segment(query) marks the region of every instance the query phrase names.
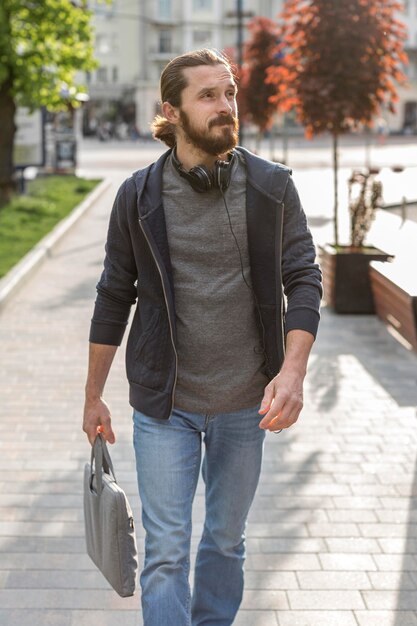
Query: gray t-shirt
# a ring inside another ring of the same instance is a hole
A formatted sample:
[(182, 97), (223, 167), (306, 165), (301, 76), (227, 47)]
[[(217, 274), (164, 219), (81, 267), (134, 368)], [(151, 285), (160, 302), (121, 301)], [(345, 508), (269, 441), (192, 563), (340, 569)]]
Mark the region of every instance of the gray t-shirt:
[[(174, 282), (177, 334), (178, 374), (175, 397), (175, 407), (201, 414), (225, 413), (257, 405), (261, 399), (268, 380), (262, 370), (264, 361), (260, 335), (255, 318), (255, 306), (253, 294), (243, 280), (239, 253), (229, 225), (225, 204), (219, 190), (199, 194), (192, 190), (188, 182), (181, 178), (168, 157), (163, 170), (163, 199)], [(246, 281), (251, 285), (247, 238), (246, 213), (246, 170), (243, 157), (239, 154), (233, 164), (231, 182), (225, 194), (234, 232), (239, 244)]]

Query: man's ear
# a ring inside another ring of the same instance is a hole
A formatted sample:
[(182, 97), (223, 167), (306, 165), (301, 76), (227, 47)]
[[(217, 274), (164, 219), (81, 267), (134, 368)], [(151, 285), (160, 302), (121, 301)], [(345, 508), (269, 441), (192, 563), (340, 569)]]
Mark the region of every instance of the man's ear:
[(164, 116), (169, 122), (173, 124), (177, 124), (179, 120), (179, 109), (173, 106), (168, 102), (164, 102), (162, 105), (162, 111)]

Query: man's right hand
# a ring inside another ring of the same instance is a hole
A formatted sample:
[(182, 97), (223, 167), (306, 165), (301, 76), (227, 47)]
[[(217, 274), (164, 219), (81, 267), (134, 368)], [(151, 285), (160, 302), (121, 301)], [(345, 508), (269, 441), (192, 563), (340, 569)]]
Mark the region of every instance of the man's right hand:
[(103, 437), (108, 443), (113, 444), (115, 441), (115, 436), (111, 426), (111, 417), (110, 410), (106, 402), (101, 398), (93, 400), (86, 399), (84, 408), (83, 429), (86, 434), (91, 445), (93, 445), (98, 433), (101, 433)]

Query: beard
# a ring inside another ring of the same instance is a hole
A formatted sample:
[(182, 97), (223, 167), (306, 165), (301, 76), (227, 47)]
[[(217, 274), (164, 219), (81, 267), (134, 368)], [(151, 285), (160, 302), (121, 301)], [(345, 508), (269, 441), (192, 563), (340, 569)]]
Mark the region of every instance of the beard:
[(212, 136), (205, 130), (200, 130), (193, 126), (189, 116), (180, 108), (180, 118), (182, 127), (186, 140), (197, 148), (211, 155), (216, 156), (223, 154), (232, 150), (237, 145), (239, 124), (237, 118), (231, 114), (220, 116), (212, 120), (209, 125), (209, 130), (217, 125), (222, 127), (222, 134), (217, 136)]

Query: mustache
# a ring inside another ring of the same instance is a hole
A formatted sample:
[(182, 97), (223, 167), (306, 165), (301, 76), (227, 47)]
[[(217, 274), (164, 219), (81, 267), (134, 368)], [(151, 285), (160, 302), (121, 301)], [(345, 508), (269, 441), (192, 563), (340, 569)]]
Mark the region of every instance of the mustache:
[(216, 118), (212, 120), (209, 124), (209, 128), (211, 128), (217, 125), (221, 125), (228, 124), (232, 125), (236, 127), (237, 123), (237, 118), (235, 117), (231, 114), (226, 114), (228, 115), (223, 115)]

